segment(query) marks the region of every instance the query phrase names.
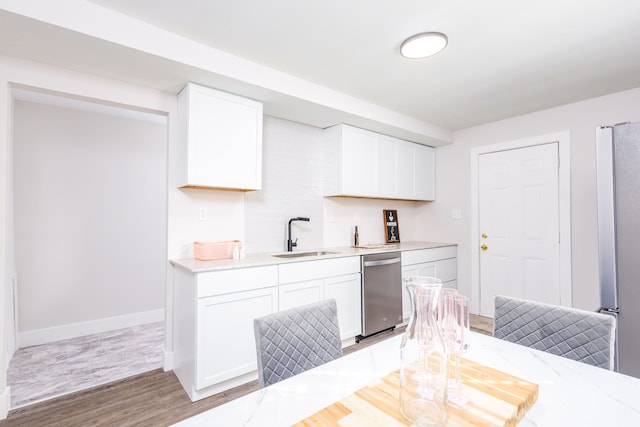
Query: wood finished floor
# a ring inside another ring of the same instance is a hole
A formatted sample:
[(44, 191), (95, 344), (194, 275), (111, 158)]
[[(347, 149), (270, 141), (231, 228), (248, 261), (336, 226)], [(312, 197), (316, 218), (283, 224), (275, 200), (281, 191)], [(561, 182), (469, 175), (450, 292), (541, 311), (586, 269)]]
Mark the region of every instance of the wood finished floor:
[[(0, 427), (57, 427), (116, 426), (120, 427), (133, 426), (168, 426), (258, 389), (257, 381), (244, 385), (196, 402), (190, 401), (173, 372), (163, 372), (160, 368), (149, 372), (107, 384), (10, 411), (7, 419), (0, 421)], [(345, 349), (345, 355), (403, 332), (405, 328), (399, 328), (367, 339)], [(487, 321), (483, 319), (472, 319), (472, 329), (487, 334)]]
[[(35, 427), (116, 426), (120, 427), (131, 426), (168, 426), (256, 390), (259, 384), (255, 381), (196, 402), (191, 402), (173, 372), (163, 372), (160, 368), (156, 370), (111, 383), (10, 411), (8, 418), (0, 422), (0, 427)], [(345, 349), (344, 353), (347, 354), (403, 332), (404, 328), (399, 328), (362, 341)]]

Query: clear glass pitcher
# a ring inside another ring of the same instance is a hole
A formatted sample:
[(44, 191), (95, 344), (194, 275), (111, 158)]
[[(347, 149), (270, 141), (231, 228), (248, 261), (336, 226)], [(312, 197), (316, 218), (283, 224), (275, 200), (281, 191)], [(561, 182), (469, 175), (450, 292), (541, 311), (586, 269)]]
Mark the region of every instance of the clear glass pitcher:
[(410, 320), (401, 342), (400, 399), (400, 408), (402, 415), (416, 427), (437, 426), (444, 426), (447, 421), (447, 359), (443, 340), (437, 322), (437, 315), (438, 303), (442, 284), (440, 280), (435, 278), (416, 276), (403, 278), (411, 298), (412, 310)]

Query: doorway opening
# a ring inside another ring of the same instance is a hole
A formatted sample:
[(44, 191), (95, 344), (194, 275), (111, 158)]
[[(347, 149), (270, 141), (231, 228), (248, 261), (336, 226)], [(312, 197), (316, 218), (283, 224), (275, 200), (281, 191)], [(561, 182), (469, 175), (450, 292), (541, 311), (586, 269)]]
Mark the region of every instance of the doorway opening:
[[(167, 118), (163, 115), (137, 111), (56, 94), (13, 88), (13, 238), (16, 272), (14, 302), (14, 342), (18, 348), (58, 345), (69, 349), (69, 358), (82, 362), (82, 357), (99, 357), (89, 351), (90, 345), (73, 346), (69, 343), (82, 337), (99, 337), (124, 354), (134, 347), (115, 337), (131, 339), (145, 324), (151, 336), (158, 338), (158, 330), (164, 331), (166, 279), (167, 229)], [(104, 382), (123, 378), (117, 368), (117, 355), (109, 355), (114, 363), (104, 369)], [(46, 351), (32, 358), (35, 364), (56, 364), (53, 352)], [(60, 381), (86, 388), (78, 378), (66, 377)], [(137, 342), (146, 338), (132, 338)]]

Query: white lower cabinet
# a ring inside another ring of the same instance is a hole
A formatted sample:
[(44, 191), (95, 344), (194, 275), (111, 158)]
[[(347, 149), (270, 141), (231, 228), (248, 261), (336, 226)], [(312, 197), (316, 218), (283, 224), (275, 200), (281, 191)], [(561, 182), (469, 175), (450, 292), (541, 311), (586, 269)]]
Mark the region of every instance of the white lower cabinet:
[(337, 302), (338, 317), (342, 341), (343, 340), (351, 339), (362, 333), (361, 304), (361, 275), (359, 273), (349, 275), (336, 277), (325, 279), (325, 299), (335, 298)]
[[(402, 251), (402, 277), (419, 276), (435, 277), (442, 281), (444, 287), (457, 288), (457, 246), (449, 246), (437, 248), (406, 251)], [(411, 313), (411, 305), (409, 293), (403, 282), (402, 304), (404, 321), (408, 319)]]
[[(332, 298), (337, 301), (338, 319), (343, 345), (354, 344), (353, 338), (361, 334), (361, 272), (360, 255), (327, 259), (284, 263), (273, 265), (193, 273), (181, 268), (174, 268), (173, 356), (175, 373), (192, 402), (257, 379), (257, 365), (253, 324), (254, 318), (290, 308)], [(441, 278), (446, 287), (456, 287), (456, 246), (402, 251), (402, 277), (415, 275)], [(408, 293), (403, 286), (403, 315), (405, 320), (409, 317), (411, 307)]]
[(360, 256), (348, 257), (283, 264), (279, 265), (279, 309), (281, 310), (332, 298), (336, 299), (341, 337), (345, 345), (351, 344), (347, 341), (361, 333), (361, 289)]
[(277, 292), (276, 286), (267, 288), (198, 299), (197, 316), (196, 370), (195, 377), (197, 390), (235, 378), (242, 375), (255, 372), (257, 368), (253, 321), (254, 318), (276, 312)]
[(361, 333), (360, 276), (360, 256), (303, 262), (195, 273), (178, 268), (174, 269), (174, 371), (192, 402), (257, 379), (257, 360), (253, 324), (254, 318), (290, 308), (335, 297), (337, 303), (339, 324), (344, 345), (349, 345), (348, 341)]
[(197, 273), (191, 273), (179, 268), (174, 269), (174, 372), (192, 401), (197, 400), (257, 379), (257, 364), (253, 326), (253, 318), (276, 312), (278, 308), (277, 265), (270, 266)]
[(307, 304), (318, 302), (324, 299), (324, 280), (310, 280), (312, 281), (307, 281), (279, 286), (279, 309), (280, 311)]

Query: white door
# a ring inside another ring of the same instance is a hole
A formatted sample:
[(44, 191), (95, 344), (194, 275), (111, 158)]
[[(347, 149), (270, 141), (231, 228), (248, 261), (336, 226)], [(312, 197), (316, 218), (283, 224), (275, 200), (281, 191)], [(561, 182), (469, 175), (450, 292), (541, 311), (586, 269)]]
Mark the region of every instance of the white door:
[(478, 189), (480, 260), (480, 315), (493, 317), (495, 295), (500, 294), (556, 304), (560, 304), (559, 255), (559, 212), (558, 143), (551, 143), (534, 146), (483, 154), (478, 157)]

